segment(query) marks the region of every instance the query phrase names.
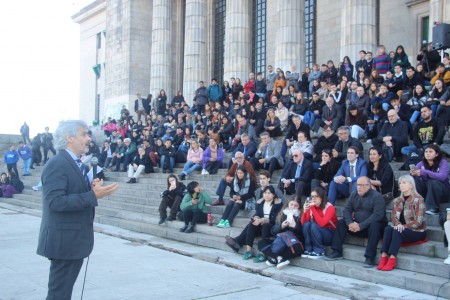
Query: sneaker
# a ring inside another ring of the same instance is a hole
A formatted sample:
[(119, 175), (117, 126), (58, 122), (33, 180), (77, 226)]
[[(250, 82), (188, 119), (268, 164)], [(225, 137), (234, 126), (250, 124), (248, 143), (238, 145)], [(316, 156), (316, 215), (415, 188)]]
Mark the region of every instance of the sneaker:
[(203, 170), (205, 171), (204, 174), (205, 175), (209, 175), (209, 172), (207, 170)]
[(225, 227), (224, 226), (224, 224), (225, 220), (221, 219), (217, 225), (216, 226), (216, 227), (221, 228)]
[(182, 228), (181, 227), (179, 231), (181, 232), (185, 232), (188, 228), (188, 225), (184, 225)]
[(290, 264), (290, 261), (288, 259), (284, 258), (278, 257), (278, 262), (276, 267), (279, 269), (281, 269), (285, 267)]
[(449, 251), (448, 257), (444, 260), (444, 264), (450, 265), (450, 253)]
[(179, 176), (180, 181), (183, 181), (185, 179), (186, 175), (183, 173), (182, 172)]
[(266, 264), (267, 266), (271, 267), (275, 267), (277, 264), (277, 260), (271, 257), (267, 257)]
[(205, 175), (206, 173), (205, 174), (206, 170), (204, 169), (202, 169), (201, 175)]
[(256, 263), (260, 263), (266, 261), (266, 258), (264, 254), (261, 253), (259, 254), (255, 257), (254, 256), (253, 262)]
[(343, 257), (342, 253), (341, 253), (337, 251), (333, 250), (333, 251), (330, 255), (326, 256), (325, 255), (325, 260), (326, 260), (330, 261), (343, 259)]
[(33, 191), (38, 191), (42, 190), (42, 188), (37, 186), (34, 186), (32, 187)]
[(224, 223), (223, 228), (230, 228), (231, 226), (228, 220), (225, 220)]
[(158, 223), (158, 225), (163, 225), (161, 224), (165, 223), (166, 219), (165, 217), (161, 217)]
[(364, 264), (362, 265), (366, 268), (371, 268), (375, 266), (375, 263), (373, 258), (371, 258), (367, 257), (365, 260)]
[(171, 216), (170, 216), (168, 217), (167, 217), (165, 221), (173, 221), (176, 219)]
[(248, 251), (246, 251), (243, 256), (242, 258), (245, 260), (248, 260), (253, 257), (253, 256), (252, 252)]
[(190, 233), (195, 232), (195, 225), (189, 225), (189, 227), (183, 232), (187, 233)]
[(304, 251), (301, 256), (303, 258), (308, 258), (310, 256), (311, 252), (307, 251)]
[(317, 254), (319, 253), (312, 252), (311, 254), (310, 252), (309, 258), (314, 259), (322, 259), (324, 257), (324, 253)]
[(240, 248), (240, 247), (234, 239), (228, 235), (225, 236), (226, 244), (227, 245), (235, 252), (238, 253)]

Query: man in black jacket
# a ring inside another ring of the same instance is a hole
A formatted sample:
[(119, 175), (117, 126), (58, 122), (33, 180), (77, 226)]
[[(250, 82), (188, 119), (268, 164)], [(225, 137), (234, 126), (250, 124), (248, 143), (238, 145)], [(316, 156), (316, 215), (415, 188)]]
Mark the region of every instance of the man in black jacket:
[(358, 139), (352, 138), (350, 135), (350, 130), (348, 126), (342, 126), (338, 128), (338, 136), (339, 140), (336, 143), (332, 152), (333, 157), (338, 160), (341, 161), (346, 158), (347, 158), (347, 151), (350, 146), (354, 146), (357, 147), (361, 154), (362, 152), (363, 154), (363, 147), (361, 143)]
[(134, 110), (137, 115), (137, 121), (141, 120), (141, 115), (144, 115), (144, 123), (147, 117), (147, 111), (151, 110), (150, 109), (150, 105), (148, 100), (144, 98), (141, 97), (141, 94), (137, 94), (137, 98), (135, 101), (134, 106)]
[(289, 195), (295, 194), (300, 201), (301, 196), (309, 194), (310, 190), (310, 183), (313, 177), (313, 167), (310, 161), (305, 159), (302, 151), (298, 149), (292, 150), (292, 160), (287, 163), (283, 170), (280, 182), (278, 188), (283, 191), (284, 191)]
[(161, 159), (160, 164), (163, 170), (163, 173), (173, 173), (173, 169), (175, 165), (175, 158), (177, 154), (177, 153), (176, 149), (172, 146), (172, 140), (170, 139), (166, 139), (164, 143), (164, 147), (162, 147), (160, 155), (161, 155)]
[(347, 234), (353, 235), (359, 237), (367, 237), (368, 240), (364, 256), (367, 257), (363, 266), (369, 268), (375, 266), (375, 260), (378, 242), (387, 223), (385, 203), (381, 194), (371, 188), (370, 179), (365, 176), (361, 176), (357, 181), (357, 191), (352, 193), (349, 198), (344, 209), (343, 218), (339, 220), (333, 238), (331, 247), (333, 251), (330, 255), (326, 256), (326, 260), (335, 260), (343, 258), (343, 244)]
[(393, 158), (400, 159), (401, 157), (401, 148), (408, 145), (408, 127), (407, 123), (401, 120), (398, 116), (397, 112), (393, 109), (388, 111), (388, 121), (383, 126), (377, 138), (372, 140), (374, 146), (382, 148), (384, 153), (386, 154), (385, 158), (390, 162)]
[(319, 138), (314, 146), (314, 151), (315, 155), (313, 159), (313, 162), (320, 162), (322, 158), (321, 159), (322, 151), (325, 149), (333, 149), (337, 142), (338, 142), (338, 138), (331, 126), (327, 125), (323, 127), (323, 135)]

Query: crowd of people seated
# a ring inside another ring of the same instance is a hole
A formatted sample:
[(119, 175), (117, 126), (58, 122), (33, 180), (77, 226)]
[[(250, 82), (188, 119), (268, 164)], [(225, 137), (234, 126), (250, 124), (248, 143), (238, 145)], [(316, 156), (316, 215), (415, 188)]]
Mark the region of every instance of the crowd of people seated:
[[(327, 259), (340, 259), (343, 255), (342, 247), (347, 234), (368, 237), (365, 266), (375, 266), (377, 240), (385, 236), (379, 269), (387, 271), (394, 268), (400, 242), (412, 242), (426, 237), (425, 214), (434, 215), (440, 213), (440, 202), (448, 203), (448, 166), (442, 145), (450, 120), (450, 61), (446, 53), (441, 63), (439, 52), (427, 47), (421, 50), (416, 66), (411, 65), (401, 44), (390, 56), (384, 46), (379, 46), (377, 55), (361, 50), (360, 59), (353, 65), (348, 56), (336, 67), (331, 60), (321, 65), (315, 64), (299, 75), (294, 65), (289, 72), (267, 66), (266, 74), (251, 72), (243, 85), (238, 77), (219, 83), (214, 77), (208, 87), (200, 80), (190, 107), (179, 90), (170, 103), (164, 89), (155, 97), (149, 94), (145, 99), (138, 94), (134, 107), (136, 121), (124, 105), (118, 119), (108, 118), (102, 128), (107, 138), (100, 150), (92, 146), (92, 155), (98, 155), (102, 167), (115, 171), (128, 171), (129, 183), (135, 183), (142, 172), (150, 173), (160, 171), (172, 174), (176, 164), (184, 164), (174, 187), (168, 183), (168, 191), (179, 190), (179, 183), (195, 172), (205, 175), (217, 173), (219, 168), (228, 168), (227, 172), (218, 185), (214, 201), (196, 182), (189, 182), (186, 195), (166, 196), (160, 209), (161, 223), (174, 218), (180, 202), (185, 224), (181, 231), (188, 233), (195, 231), (195, 225), (206, 221), (206, 204), (225, 207), (217, 228), (229, 228), (240, 210), (256, 210), (255, 215), (239, 236), (226, 238), (227, 244), (236, 251), (246, 245), (244, 259), (251, 259), (254, 238), (261, 235), (260, 254), (254, 258), (255, 262), (266, 261), (268, 265), (284, 267), (291, 255), (318, 258), (324, 257), (324, 246), (331, 246), (332, 250)], [(411, 175), (401, 178), (399, 186), (391, 165), (391, 161), (404, 162)], [(334, 206), (339, 198), (348, 198), (343, 219), (336, 220)], [(387, 224), (385, 203), (394, 200), (391, 228)], [(272, 186), (268, 184), (276, 169), (281, 171), (281, 179)], [(372, 145), (368, 157), (364, 157), (363, 139)], [(225, 152), (230, 152), (231, 161), (225, 161)], [(293, 241), (292, 245), (282, 247), (283, 242)], [(171, 207), (171, 215), (166, 217), (167, 207)], [(302, 201), (306, 197), (311, 197), (313, 201)], [(262, 186), (258, 190), (257, 178)], [(227, 186), (231, 190), (226, 197)]]

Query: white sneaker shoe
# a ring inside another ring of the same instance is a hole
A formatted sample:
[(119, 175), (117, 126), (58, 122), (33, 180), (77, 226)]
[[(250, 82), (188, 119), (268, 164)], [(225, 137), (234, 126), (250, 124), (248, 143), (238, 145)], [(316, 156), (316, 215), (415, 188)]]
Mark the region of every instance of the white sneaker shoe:
[(206, 170), (204, 169), (202, 169), (201, 175), (205, 175)]
[(450, 265), (450, 251), (448, 257), (444, 260), (444, 264)]
[(32, 187), (33, 191), (38, 191), (42, 190), (42, 188), (37, 186), (34, 186)]

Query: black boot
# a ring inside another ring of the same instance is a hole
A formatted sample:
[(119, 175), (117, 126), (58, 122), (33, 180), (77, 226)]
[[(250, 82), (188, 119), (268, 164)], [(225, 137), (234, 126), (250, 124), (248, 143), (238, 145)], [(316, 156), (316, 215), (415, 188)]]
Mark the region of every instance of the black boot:
[(190, 233), (195, 232), (195, 225), (190, 225), (185, 231), (185, 233)]
[(188, 225), (186, 224), (178, 231), (182, 232), (186, 232), (187, 228), (188, 230)]
[(131, 177), (133, 178), (131, 178), (126, 182), (129, 183), (136, 183), (135, 178)]
[(186, 175), (183, 173), (182, 172), (179, 176), (179, 178), (181, 181), (184, 180)]
[(160, 219), (158, 223), (158, 225), (162, 225), (165, 221), (166, 219), (166, 217), (160, 217)]

